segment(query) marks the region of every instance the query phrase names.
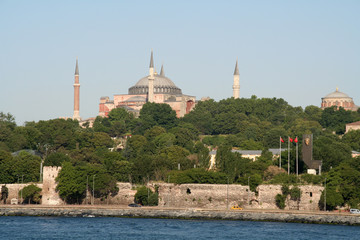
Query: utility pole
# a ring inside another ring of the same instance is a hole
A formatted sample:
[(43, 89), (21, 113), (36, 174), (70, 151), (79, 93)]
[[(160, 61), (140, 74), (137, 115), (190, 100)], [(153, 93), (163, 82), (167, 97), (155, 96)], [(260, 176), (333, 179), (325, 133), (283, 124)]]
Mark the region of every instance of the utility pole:
[(95, 178), (96, 174), (94, 174), (93, 177), (93, 200), (92, 205), (94, 205), (94, 200), (95, 200), (94, 196), (95, 182)]
[[(22, 186), (21, 193), (21, 203), (23, 203), (23, 199), (22, 195), (23, 191), (23, 186)], [(22, 175), (22, 185), (23, 185), (23, 176), (25, 175)]]
[(42, 177), (43, 163), (43, 159), (41, 159), (40, 168), (40, 183), (42, 183), (43, 179), (42, 181)]
[(147, 202), (149, 206), (149, 177), (148, 175), (147, 189), (148, 196), (147, 197)]
[(87, 174), (87, 179), (86, 192), (86, 205), (88, 205), (88, 176)]
[(229, 187), (229, 177), (227, 177), (227, 206), (226, 210), (230, 209), (229, 208), (229, 189), (228, 191)]
[(288, 176), (290, 173), (290, 138), (288, 135)]
[(248, 205), (250, 205), (250, 182), (249, 184), (250, 175), (248, 178)]
[(324, 211), (326, 211), (326, 179), (325, 177), (325, 181), (324, 194)]
[(170, 182), (170, 174), (168, 177), (168, 187), (169, 191), (168, 196), (168, 207), (170, 207), (170, 192), (171, 194), (170, 189), (170, 184), (169, 186)]
[(297, 135), (295, 139), (296, 141), (296, 174), (298, 178), (298, 140)]

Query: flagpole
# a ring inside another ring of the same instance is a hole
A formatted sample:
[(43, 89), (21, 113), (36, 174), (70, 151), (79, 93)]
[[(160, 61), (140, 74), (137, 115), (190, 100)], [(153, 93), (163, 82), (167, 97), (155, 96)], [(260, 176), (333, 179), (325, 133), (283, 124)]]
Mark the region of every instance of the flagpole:
[(296, 141), (297, 139), (296, 144), (296, 173), (298, 177), (298, 139), (296, 135)]
[(281, 168), (281, 137), (280, 135), (279, 141), (280, 145), (280, 149), (278, 150), (280, 150), (279, 155), (279, 168)]
[(288, 176), (290, 173), (290, 138), (288, 135)]

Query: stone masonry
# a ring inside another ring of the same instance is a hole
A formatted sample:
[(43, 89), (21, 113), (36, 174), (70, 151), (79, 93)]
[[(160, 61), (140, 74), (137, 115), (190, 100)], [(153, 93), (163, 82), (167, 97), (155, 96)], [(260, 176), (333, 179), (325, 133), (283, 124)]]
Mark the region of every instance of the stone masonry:
[[(218, 209), (220, 210), (230, 208), (236, 204), (246, 209), (277, 209), (275, 202), (275, 196), (281, 193), (281, 185), (259, 185), (257, 189), (258, 195), (254, 192), (248, 191), (248, 186), (244, 186), (235, 184), (184, 184), (178, 185), (170, 183), (164, 183), (150, 182), (148, 186), (154, 191), (157, 186), (159, 193), (159, 207), (182, 208), (197, 208)], [(286, 201), (286, 209), (291, 210), (303, 210), (312, 211), (319, 210), (318, 205), (323, 188), (322, 186), (308, 185), (299, 186), (302, 192), (300, 202), (293, 201), (288, 197)], [(43, 176), (43, 184), (35, 184), (42, 189), (42, 205), (63, 205), (64, 203), (56, 191), (56, 179), (61, 167), (44, 167)], [(118, 194), (105, 201), (99, 199), (95, 199), (95, 204), (106, 204), (127, 205), (134, 202), (134, 196), (136, 192), (136, 187), (129, 183), (117, 183), (119, 190)], [(18, 193), (21, 188), (30, 184), (7, 184), (9, 191), (9, 197), (6, 203), (10, 203), (11, 198), (18, 198)], [(89, 196), (88, 201), (84, 200), (84, 204), (91, 202), (91, 193), (88, 193)]]

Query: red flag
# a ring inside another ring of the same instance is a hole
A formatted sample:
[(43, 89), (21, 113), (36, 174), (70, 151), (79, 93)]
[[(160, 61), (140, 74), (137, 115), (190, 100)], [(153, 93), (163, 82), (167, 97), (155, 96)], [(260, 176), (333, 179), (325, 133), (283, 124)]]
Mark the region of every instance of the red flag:
[(289, 138), (289, 141), (292, 142), (293, 142), (293, 140), (290, 136)]
[(295, 143), (298, 143), (298, 139), (297, 136), (294, 140)]
[(281, 142), (284, 143), (284, 139), (283, 141), (282, 137), (280, 137)]

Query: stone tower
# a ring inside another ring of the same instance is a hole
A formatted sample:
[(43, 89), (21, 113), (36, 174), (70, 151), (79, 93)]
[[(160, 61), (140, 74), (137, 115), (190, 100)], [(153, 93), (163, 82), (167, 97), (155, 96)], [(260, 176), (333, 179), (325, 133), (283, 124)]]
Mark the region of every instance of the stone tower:
[(238, 61), (236, 61), (236, 65), (235, 67), (234, 74), (233, 91), (233, 96), (235, 99), (239, 98), (240, 94), (240, 86), (239, 81), (240, 75), (239, 77)]
[(148, 102), (154, 102), (154, 79), (155, 81), (154, 74), (154, 68), (153, 55), (153, 51), (151, 51), (151, 56), (149, 70), (149, 75), (148, 79), (149, 83), (148, 90)]
[(76, 59), (75, 77), (75, 81), (73, 87), (74, 85), (74, 108), (73, 119), (79, 120), (81, 119), (79, 113), (79, 103), (80, 91), (79, 76), (78, 59)]

